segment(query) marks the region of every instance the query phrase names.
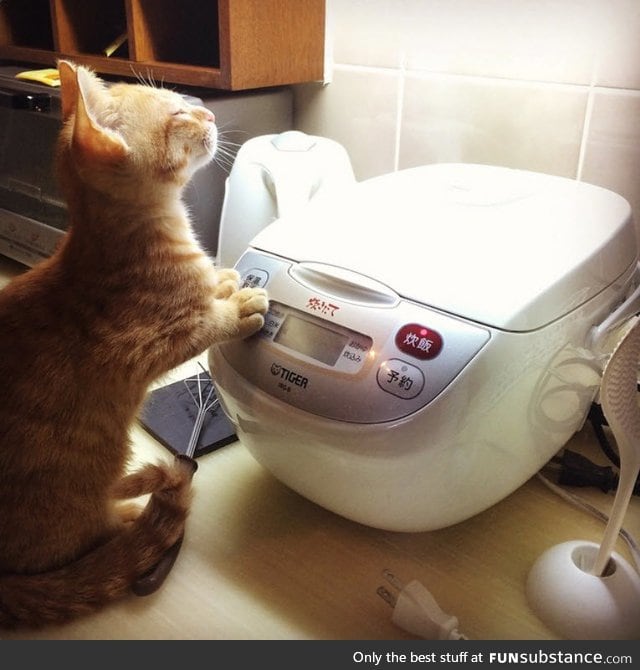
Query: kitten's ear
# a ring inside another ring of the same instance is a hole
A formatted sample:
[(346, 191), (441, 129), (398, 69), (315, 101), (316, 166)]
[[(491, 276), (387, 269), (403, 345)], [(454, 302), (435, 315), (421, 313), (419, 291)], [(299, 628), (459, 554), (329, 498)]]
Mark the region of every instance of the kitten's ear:
[(76, 75), (76, 67), (68, 61), (62, 60), (58, 60), (58, 69), (60, 80), (60, 85), (62, 116), (63, 121), (66, 121), (71, 114), (75, 111), (78, 94), (78, 89)]
[[(66, 112), (68, 116), (75, 111), (72, 140), (74, 148), (78, 151), (81, 157), (93, 163), (97, 162), (102, 164), (115, 165), (123, 161), (129, 152), (129, 148), (120, 135), (100, 125), (93, 117), (90, 110), (90, 105), (101, 99), (103, 93), (102, 82), (83, 67), (75, 68), (62, 60), (59, 65), (66, 64), (60, 72), (62, 88), (67, 82), (70, 96), (75, 92), (75, 99), (68, 99), (66, 105)], [(62, 103), (63, 117), (65, 114), (65, 104), (64, 99)]]

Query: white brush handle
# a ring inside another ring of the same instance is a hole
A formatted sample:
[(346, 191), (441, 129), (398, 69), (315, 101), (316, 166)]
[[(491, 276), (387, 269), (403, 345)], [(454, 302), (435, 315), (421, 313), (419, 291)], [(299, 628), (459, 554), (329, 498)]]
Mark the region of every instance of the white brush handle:
[(601, 389), (601, 400), (604, 414), (617, 442), (620, 461), (620, 470), (619, 483), (608, 523), (593, 568), (593, 574), (600, 576), (604, 574), (614, 548), (640, 469), (640, 411), (637, 398), (638, 364), (640, 357), (640, 319), (636, 316), (633, 323), (616, 347), (604, 371)]
[(593, 566), (593, 575), (603, 576), (615, 547), (633, 491), (640, 469), (637, 461), (635, 465), (624, 463), (621, 456), (621, 467), (618, 487), (611, 512), (600, 547)]

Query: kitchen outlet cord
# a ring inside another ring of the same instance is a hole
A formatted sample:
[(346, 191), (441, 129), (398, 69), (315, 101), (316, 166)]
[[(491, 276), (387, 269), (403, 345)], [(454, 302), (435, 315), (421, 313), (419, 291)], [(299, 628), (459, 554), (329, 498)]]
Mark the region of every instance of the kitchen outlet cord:
[[(606, 493), (617, 489), (619, 481), (619, 474), (610, 466), (598, 465), (583, 455), (565, 448), (562, 454), (552, 459), (546, 469), (557, 471), (557, 483), (564, 486), (585, 487), (592, 487), (597, 488)], [(640, 478), (636, 483), (633, 490), (633, 495), (640, 495)]]
[(589, 411), (587, 418), (591, 425), (602, 451), (616, 467), (620, 466), (619, 458), (617, 453), (614, 449), (609, 441), (604, 428), (608, 423), (603, 411), (601, 404), (597, 402), (593, 402)]
[[(382, 573), (389, 586), (382, 585), (377, 588), (376, 593), (393, 608), (391, 619), (393, 623), (406, 631), (423, 639), (434, 640), (468, 640), (468, 637), (459, 631), (459, 623), (457, 617), (446, 613), (442, 610), (433, 596), (419, 580), (413, 580), (405, 584), (388, 569)], [(537, 477), (552, 491), (573, 505), (589, 513), (606, 524), (609, 520), (607, 515), (586, 501), (555, 484), (539, 472)], [(631, 534), (622, 527), (619, 534), (626, 541), (636, 569), (640, 574), (640, 546)]]
[(455, 616), (445, 613), (439, 606), (432, 594), (418, 580), (413, 580), (406, 584), (402, 583), (390, 570), (386, 569), (382, 573), (391, 588), (379, 586), (376, 593), (393, 608), (392, 617), (393, 623), (410, 633), (427, 640), (464, 640), (469, 639), (458, 630), (458, 620)]
[[(406, 631), (423, 639), (434, 640), (465, 640), (470, 639), (460, 632), (458, 619), (442, 610), (433, 596), (417, 579), (405, 584), (386, 568), (382, 573), (389, 586), (380, 585), (375, 592), (393, 608), (392, 622)], [(609, 520), (607, 515), (583, 499), (565, 490), (560, 486), (595, 487), (606, 493), (617, 488), (620, 478), (612, 467), (598, 465), (579, 453), (565, 448), (563, 453), (550, 461), (548, 468), (556, 470), (558, 485), (539, 472), (537, 476), (548, 488), (565, 500), (607, 524)], [(608, 423), (600, 404), (593, 401), (588, 417), (601, 448), (615, 467), (619, 469), (619, 459), (616, 451), (609, 441), (604, 428)], [(637, 570), (640, 574), (640, 546), (629, 532), (622, 527), (618, 533), (626, 541)], [(633, 490), (633, 495), (640, 495), (640, 476)]]
[[(393, 608), (391, 620), (396, 625), (409, 633), (428, 640), (468, 640), (468, 637), (459, 631), (459, 623), (457, 617), (443, 611), (433, 596), (420, 581), (413, 580), (405, 584), (388, 569), (382, 573), (389, 586), (380, 585), (375, 592), (389, 605)], [(586, 501), (555, 484), (539, 472), (537, 477), (552, 491), (573, 505), (589, 513), (606, 524), (609, 520), (607, 515)], [(632, 535), (622, 527), (619, 534), (626, 541), (636, 569), (640, 574), (640, 547)]]
[[(541, 473), (537, 473), (537, 478), (547, 487), (562, 498), (573, 505), (587, 512), (607, 525), (609, 517), (603, 512), (580, 497), (569, 492), (554, 483)], [(619, 534), (624, 540), (628, 547), (635, 564), (636, 569), (640, 574), (640, 547), (634, 537), (625, 529), (621, 528)]]
[[(561, 454), (551, 459), (546, 468), (548, 470), (555, 470), (556, 482), (561, 485), (577, 487), (595, 487), (606, 493), (617, 490), (619, 479), (618, 471), (620, 464), (616, 445), (610, 441), (605, 428), (609, 426), (601, 406), (598, 402), (593, 402), (587, 417), (601, 449), (614, 466), (596, 464), (588, 458), (569, 449), (564, 449)], [(640, 476), (632, 491), (633, 495), (640, 495)]]

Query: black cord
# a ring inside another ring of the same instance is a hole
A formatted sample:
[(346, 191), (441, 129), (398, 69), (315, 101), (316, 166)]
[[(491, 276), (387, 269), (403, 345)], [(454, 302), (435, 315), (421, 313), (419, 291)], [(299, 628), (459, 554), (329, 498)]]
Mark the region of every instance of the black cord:
[[(580, 487), (595, 487), (605, 493), (618, 489), (619, 477), (612, 467), (598, 465), (579, 453), (565, 449), (560, 457), (553, 459), (553, 463), (560, 467), (555, 468), (558, 473), (557, 483), (561, 485)], [(633, 495), (640, 495), (640, 476), (636, 481), (633, 491)]]
[[(558, 474), (558, 483), (562, 485), (584, 487), (596, 487), (605, 493), (617, 489), (619, 477), (616, 471), (610, 466), (601, 466), (593, 462), (584, 456), (566, 448), (559, 457), (552, 460), (559, 467)], [(619, 469), (620, 463), (617, 451), (610, 442), (605, 430), (608, 423), (600, 405), (594, 402), (591, 406), (588, 417), (600, 447), (617, 469)], [(633, 495), (640, 495), (640, 477), (638, 477), (633, 490)]]
[[(608, 439), (603, 427), (609, 425), (600, 404), (596, 402), (592, 402), (588, 415), (588, 419), (591, 424), (599, 444), (603, 452), (618, 469), (620, 466), (619, 456), (617, 452), (612, 446)], [(635, 388), (640, 392), (640, 381)]]
[(601, 448), (604, 453), (617, 468), (621, 467), (618, 454), (612, 447), (604, 430), (604, 426), (609, 426), (600, 404), (593, 402), (588, 414), (588, 419), (591, 424), (596, 437)]

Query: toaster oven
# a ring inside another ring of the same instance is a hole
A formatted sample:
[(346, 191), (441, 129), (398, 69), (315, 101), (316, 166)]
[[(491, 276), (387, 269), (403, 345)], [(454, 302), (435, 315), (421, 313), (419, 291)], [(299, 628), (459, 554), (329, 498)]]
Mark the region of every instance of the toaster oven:
[(66, 228), (67, 213), (53, 175), (53, 156), (56, 138), (60, 127), (60, 114), (59, 91), (35, 84), (14, 79), (18, 68), (2, 67), (0, 71), (0, 253), (31, 266), (50, 255)]

